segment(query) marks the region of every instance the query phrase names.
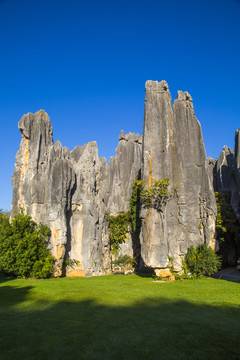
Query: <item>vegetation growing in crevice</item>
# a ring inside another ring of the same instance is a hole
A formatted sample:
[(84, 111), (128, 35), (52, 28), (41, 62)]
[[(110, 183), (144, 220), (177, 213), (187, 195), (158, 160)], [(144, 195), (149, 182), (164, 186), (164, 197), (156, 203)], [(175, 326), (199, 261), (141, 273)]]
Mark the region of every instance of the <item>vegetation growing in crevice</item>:
[(140, 196), (143, 208), (144, 207), (150, 207), (155, 209), (160, 212), (162, 212), (163, 208), (173, 193), (174, 192), (169, 190), (170, 180), (169, 178), (163, 178), (162, 180), (158, 180), (154, 181), (152, 186), (147, 186), (146, 182), (142, 180), (138, 180), (135, 182), (138, 187), (140, 192)]
[(139, 235), (141, 227), (140, 211), (141, 209), (141, 197), (142, 181), (138, 179), (134, 181), (132, 189), (131, 197), (129, 201), (130, 207), (130, 219), (132, 232)]
[[(140, 253), (140, 242), (139, 238), (141, 229), (141, 220), (140, 216), (141, 206), (146, 207), (152, 207), (160, 211), (162, 211), (168, 200), (172, 195), (175, 189), (173, 191), (169, 191), (170, 179), (168, 178), (157, 181), (154, 181), (151, 187), (147, 186), (146, 182), (140, 180), (141, 175), (139, 171), (138, 178), (134, 181), (132, 189), (131, 197), (129, 201), (129, 211), (125, 212), (121, 212), (115, 216), (108, 214), (109, 232), (110, 246), (112, 254), (119, 254), (120, 245), (124, 243), (128, 237), (128, 233), (131, 233), (133, 244), (133, 255), (132, 261), (135, 266), (136, 262), (134, 259), (138, 260)], [(115, 266), (115, 262), (122, 261), (122, 256), (120, 256), (111, 263)]]
[(174, 184), (172, 190), (169, 190), (170, 182), (170, 178), (162, 178), (161, 180), (157, 180), (153, 181), (153, 185), (152, 186), (148, 186), (146, 182), (142, 180), (137, 179), (134, 183), (134, 188), (135, 186), (138, 190), (142, 206), (148, 208), (153, 208), (160, 212), (162, 212), (165, 206), (172, 196), (176, 193), (178, 186), (178, 184)]
[(115, 216), (108, 214), (109, 229), (109, 233), (110, 243), (112, 253), (117, 253), (119, 250), (119, 246), (126, 241), (127, 235), (130, 229), (130, 212), (121, 212)]
[(78, 260), (69, 258), (70, 257), (66, 257), (64, 261), (64, 265), (67, 269), (67, 267), (71, 268), (75, 268), (75, 267), (80, 265), (80, 262)]

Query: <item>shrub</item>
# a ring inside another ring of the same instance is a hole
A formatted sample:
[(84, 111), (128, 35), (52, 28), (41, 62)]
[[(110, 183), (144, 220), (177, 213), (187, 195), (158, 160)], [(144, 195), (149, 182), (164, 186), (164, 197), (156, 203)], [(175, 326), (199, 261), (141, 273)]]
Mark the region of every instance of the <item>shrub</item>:
[(79, 266), (80, 264), (80, 262), (78, 260), (69, 258), (70, 257), (66, 257), (64, 261), (64, 265), (65, 267), (74, 268), (75, 266)]
[(118, 215), (114, 216), (108, 214), (109, 230), (109, 235), (111, 248), (112, 252), (118, 252), (120, 244), (124, 243), (127, 237), (127, 234), (130, 228), (130, 213), (128, 212), (120, 212)]
[(164, 207), (168, 201), (174, 194), (177, 190), (178, 184), (174, 184), (174, 188), (170, 191), (169, 189), (170, 183), (170, 178), (163, 178), (160, 180), (153, 181), (153, 183), (151, 186), (147, 186), (146, 182), (142, 180), (135, 180), (133, 187), (134, 188), (138, 189), (140, 196), (141, 202), (143, 207), (150, 207), (155, 209), (160, 212), (162, 212)]
[(113, 265), (118, 266), (121, 268), (128, 268), (128, 269), (133, 267), (136, 263), (136, 260), (130, 256), (128, 255), (122, 255), (124, 256), (120, 256), (115, 260), (113, 261)]
[(5, 214), (0, 214), (0, 272), (7, 274), (25, 278), (30, 277), (41, 278), (45, 278), (52, 274), (53, 270), (53, 265), (54, 259), (47, 247), (50, 234), (50, 229), (45, 225), (41, 224), (37, 225), (31, 218), (31, 217), (20, 212), (13, 218), (10, 224), (9, 219)]
[(206, 275), (208, 276), (219, 270), (221, 266), (220, 257), (216, 254), (213, 249), (205, 244), (202, 244), (196, 248), (192, 246), (189, 248), (185, 257), (185, 260), (187, 267), (191, 273), (195, 276), (199, 277), (200, 276)]

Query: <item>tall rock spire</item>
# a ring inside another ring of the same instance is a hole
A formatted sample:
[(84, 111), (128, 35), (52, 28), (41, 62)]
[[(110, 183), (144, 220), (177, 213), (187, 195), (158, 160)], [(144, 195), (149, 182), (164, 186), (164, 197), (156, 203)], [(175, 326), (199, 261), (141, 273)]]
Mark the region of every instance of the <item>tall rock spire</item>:
[(141, 248), (143, 264), (148, 267), (163, 268), (167, 266), (169, 256), (173, 257), (176, 270), (181, 267), (181, 256), (185, 255), (188, 247), (204, 242), (208, 244), (214, 241), (216, 206), (213, 188), (209, 177), (204, 144), (200, 125), (195, 116), (191, 96), (186, 92), (178, 91), (178, 97), (172, 106), (170, 93), (166, 81), (146, 81), (146, 93), (143, 138), (142, 179), (150, 185), (155, 181), (170, 177), (171, 189), (177, 182), (177, 191), (170, 199), (164, 208), (160, 212), (153, 208), (143, 209), (142, 214)]
[(35, 221), (47, 224), (51, 230), (50, 248), (55, 258), (55, 276), (61, 276), (65, 258), (79, 261), (75, 268), (67, 267), (66, 274), (70, 276), (82, 276), (106, 274), (111, 272), (111, 259), (108, 220), (107, 214), (115, 215), (129, 210), (129, 204), (134, 180), (141, 174), (143, 180), (150, 186), (157, 180), (170, 177), (170, 190), (177, 183), (177, 189), (160, 212), (152, 208), (141, 209), (142, 226), (139, 240), (140, 227), (121, 245), (119, 255), (124, 254), (141, 258), (143, 265), (154, 268), (163, 268), (168, 266), (168, 256), (173, 257), (175, 269), (180, 269), (182, 259), (190, 245), (214, 242), (216, 207), (213, 189), (209, 178), (204, 145), (200, 125), (194, 114), (191, 96), (186, 92), (178, 92), (178, 96), (172, 107), (171, 96), (166, 81), (146, 81), (146, 93), (143, 137), (133, 133), (125, 134), (121, 131), (115, 157), (111, 158), (108, 165), (106, 159), (98, 157), (97, 143), (93, 141), (85, 145), (76, 147), (71, 152), (58, 141), (53, 145), (52, 125), (47, 114), (42, 109), (35, 114), (30, 113), (23, 116), (19, 123), (22, 139), (16, 158), (15, 170), (12, 178), (13, 190), (12, 216), (22, 207)]
[[(12, 215), (20, 209), (18, 208), (29, 209), (30, 206), (32, 211), (37, 215), (41, 212), (40, 208), (45, 204), (48, 190), (48, 183), (46, 180), (49, 162), (49, 156), (51, 148), (53, 145), (53, 137), (52, 126), (49, 117), (43, 110), (40, 110), (34, 114), (28, 113), (22, 117), (18, 124), (19, 129), (22, 134), (22, 138), (19, 149), (17, 153), (14, 173), (12, 178), (13, 190)], [(45, 221), (48, 219), (37, 218), (36, 221)]]

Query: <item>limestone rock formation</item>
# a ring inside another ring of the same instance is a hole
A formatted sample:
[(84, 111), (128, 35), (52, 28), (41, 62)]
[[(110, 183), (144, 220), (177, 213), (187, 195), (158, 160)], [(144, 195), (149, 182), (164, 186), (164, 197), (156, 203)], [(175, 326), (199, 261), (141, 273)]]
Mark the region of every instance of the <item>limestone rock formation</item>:
[[(138, 174), (141, 164), (141, 136), (137, 134), (125, 134), (121, 132), (120, 142), (116, 151), (116, 156), (110, 160), (109, 166), (105, 158), (99, 158), (96, 142), (91, 142), (83, 146), (78, 146), (71, 152), (58, 141), (54, 144), (51, 124), (48, 115), (41, 110), (35, 114), (25, 114), (18, 124), (22, 134), (22, 140), (16, 158), (14, 174), (12, 178), (13, 190), (12, 216), (21, 208), (32, 216), (35, 221), (47, 224), (51, 230), (51, 241), (50, 248), (55, 257), (55, 276), (61, 276), (65, 258), (77, 260), (80, 265), (73, 267), (67, 267), (66, 272), (67, 276), (82, 276), (107, 274), (111, 271), (111, 261), (109, 242), (107, 214), (115, 215), (119, 212), (128, 210), (130, 196), (133, 182)], [(132, 237), (122, 245), (122, 252), (131, 255), (133, 254)]]
[[(120, 248), (120, 254), (141, 257), (141, 267), (166, 268), (168, 264), (168, 256), (173, 257), (175, 269), (181, 269), (181, 260), (190, 245), (214, 242), (214, 230), (216, 207), (209, 167), (207, 162), (200, 124), (194, 114), (191, 96), (186, 92), (180, 92), (172, 107), (171, 98), (166, 81), (159, 82), (150, 81), (146, 82), (146, 96), (143, 138), (138, 134), (121, 132), (115, 156), (111, 158), (108, 165), (105, 158), (99, 157), (96, 141), (74, 148), (71, 152), (58, 141), (54, 144), (51, 124), (48, 116), (42, 109), (35, 114), (30, 113), (23, 116), (19, 123), (22, 139), (16, 158), (15, 170), (12, 178), (13, 190), (12, 216), (20, 207), (38, 222), (46, 223), (51, 228), (51, 241), (49, 246), (55, 258), (55, 276), (60, 276), (65, 273), (69, 276), (85, 276), (107, 274), (111, 272), (111, 254), (109, 240), (108, 214), (115, 215), (128, 210), (134, 180), (140, 176), (150, 185), (153, 181), (168, 177), (171, 181), (171, 189), (178, 182), (177, 190), (161, 211), (143, 207), (141, 211), (142, 224), (140, 239), (138, 233), (132, 233)], [(64, 266), (66, 259), (76, 260), (78, 264), (74, 266)]]
[(240, 130), (236, 130), (235, 137), (235, 144), (234, 151), (225, 145), (219, 157), (216, 161), (214, 167), (210, 167), (213, 173), (213, 184), (216, 192), (222, 193), (223, 197), (222, 198), (225, 203), (221, 208), (221, 212), (223, 212), (223, 216), (229, 216), (229, 210), (227, 210), (230, 202), (236, 217), (234, 220), (234, 214), (230, 215), (234, 232), (229, 232), (224, 241), (220, 242), (220, 247), (219, 252), (222, 258), (223, 266), (235, 266), (236, 262), (240, 255), (240, 245), (235, 233), (239, 227), (240, 215), (240, 145), (239, 138)]
[[(110, 157), (109, 170), (109, 176), (108, 180), (109, 186), (105, 197), (108, 213), (115, 216), (121, 212), (125, 212), (129, 210), (129, 201), (131, 196), (133, 183), (137, 178), (139, 174), (141, 166), (142, 148), (142, 137), (138, 134), (130, 133), (125, 135), (122, 130), (119, 136), (119, 143), (117, 148), (115, 157)], [(136, 253), (137, 249), (135, 248), (139, 247), (138, 241), (137, 239), (137, 244), (129, 232), (126, 242), (120, 245), (121, 255), (125, 254), (132, 256)]]
[(224, 146), (222, 151), (219, 157), (216, 161), (215, 165), (212, 170), (213, 172), (213, 183), (215, 191), (219, 192), (223, 192), (227, 191), (231, 193), (231, 204), (238, 220), (240, 217), (240, 165), (238, 157), (239, 157), (239, 149), (240, 145), (238, 140), (239, 134), (239, 130), (237, 130), (235, 137), (235, 147), (234, 152), (230, 147)]
[(12, 179), (13, 189), (12, 214), (18, 211), (20, 207), (33, 213), (37, 221), (48, 222), (48, 217), (44, 215), (43, 207), (45, 208), (48, 196), (48, 182), (46, 182), (49, 162), (50, 151), (53, 145), (53, 139), (52, 126), (48, 116), (44, 111), (40, 110), (35, 115), (30, 113), (23, 116), (21, 120), (19, 121), (18, 126), (22, 134), (21, 144), (16, 156), (16, 160), (14, 174)]
[(168, 256), (173, 257), (175, 269), (181, 269), (181, 257), (186, 254), (187, 248), (204, 242), (208, 244), (214, 241), (216, 209), (216, 205), (212, 186), (209, 175), (201, 129), (200, 125), (194, 114), (192, 99), (188, 93), (178, 92), (178, 97), (172, 106), (170, 93), (166, 82), (147, 81), (146, 89), (143, 140), (142, 175), (144, 180), (151, 186), (154, 181), (164, 178), (170, 178), (172, 188), (176, 182), (179, 186), (175, 195), (160, 212), (153, 208), (142, 209), (141, 253), (144, 266), (156, 268), (166, 268), (168, 263)]

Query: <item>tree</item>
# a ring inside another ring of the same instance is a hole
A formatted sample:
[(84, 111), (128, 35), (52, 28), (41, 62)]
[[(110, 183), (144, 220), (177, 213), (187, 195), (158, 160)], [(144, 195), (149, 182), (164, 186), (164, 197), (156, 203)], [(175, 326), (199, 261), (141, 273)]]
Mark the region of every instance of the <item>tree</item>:
[(0, 271), (5, 274), (26, 278), (30, 277), (41, 278), (45, 278), (51, 275), (53, 271), (54, 258), (53, 257), (48, 249), (48, 244), (50, 233), (50, 229), (45, 225), (41, 224), (37, 225), (28, 215), (24, 215), (22, 211), (14, 217), (10, 223), (9, 218), (4, 214), (0, 213)]

